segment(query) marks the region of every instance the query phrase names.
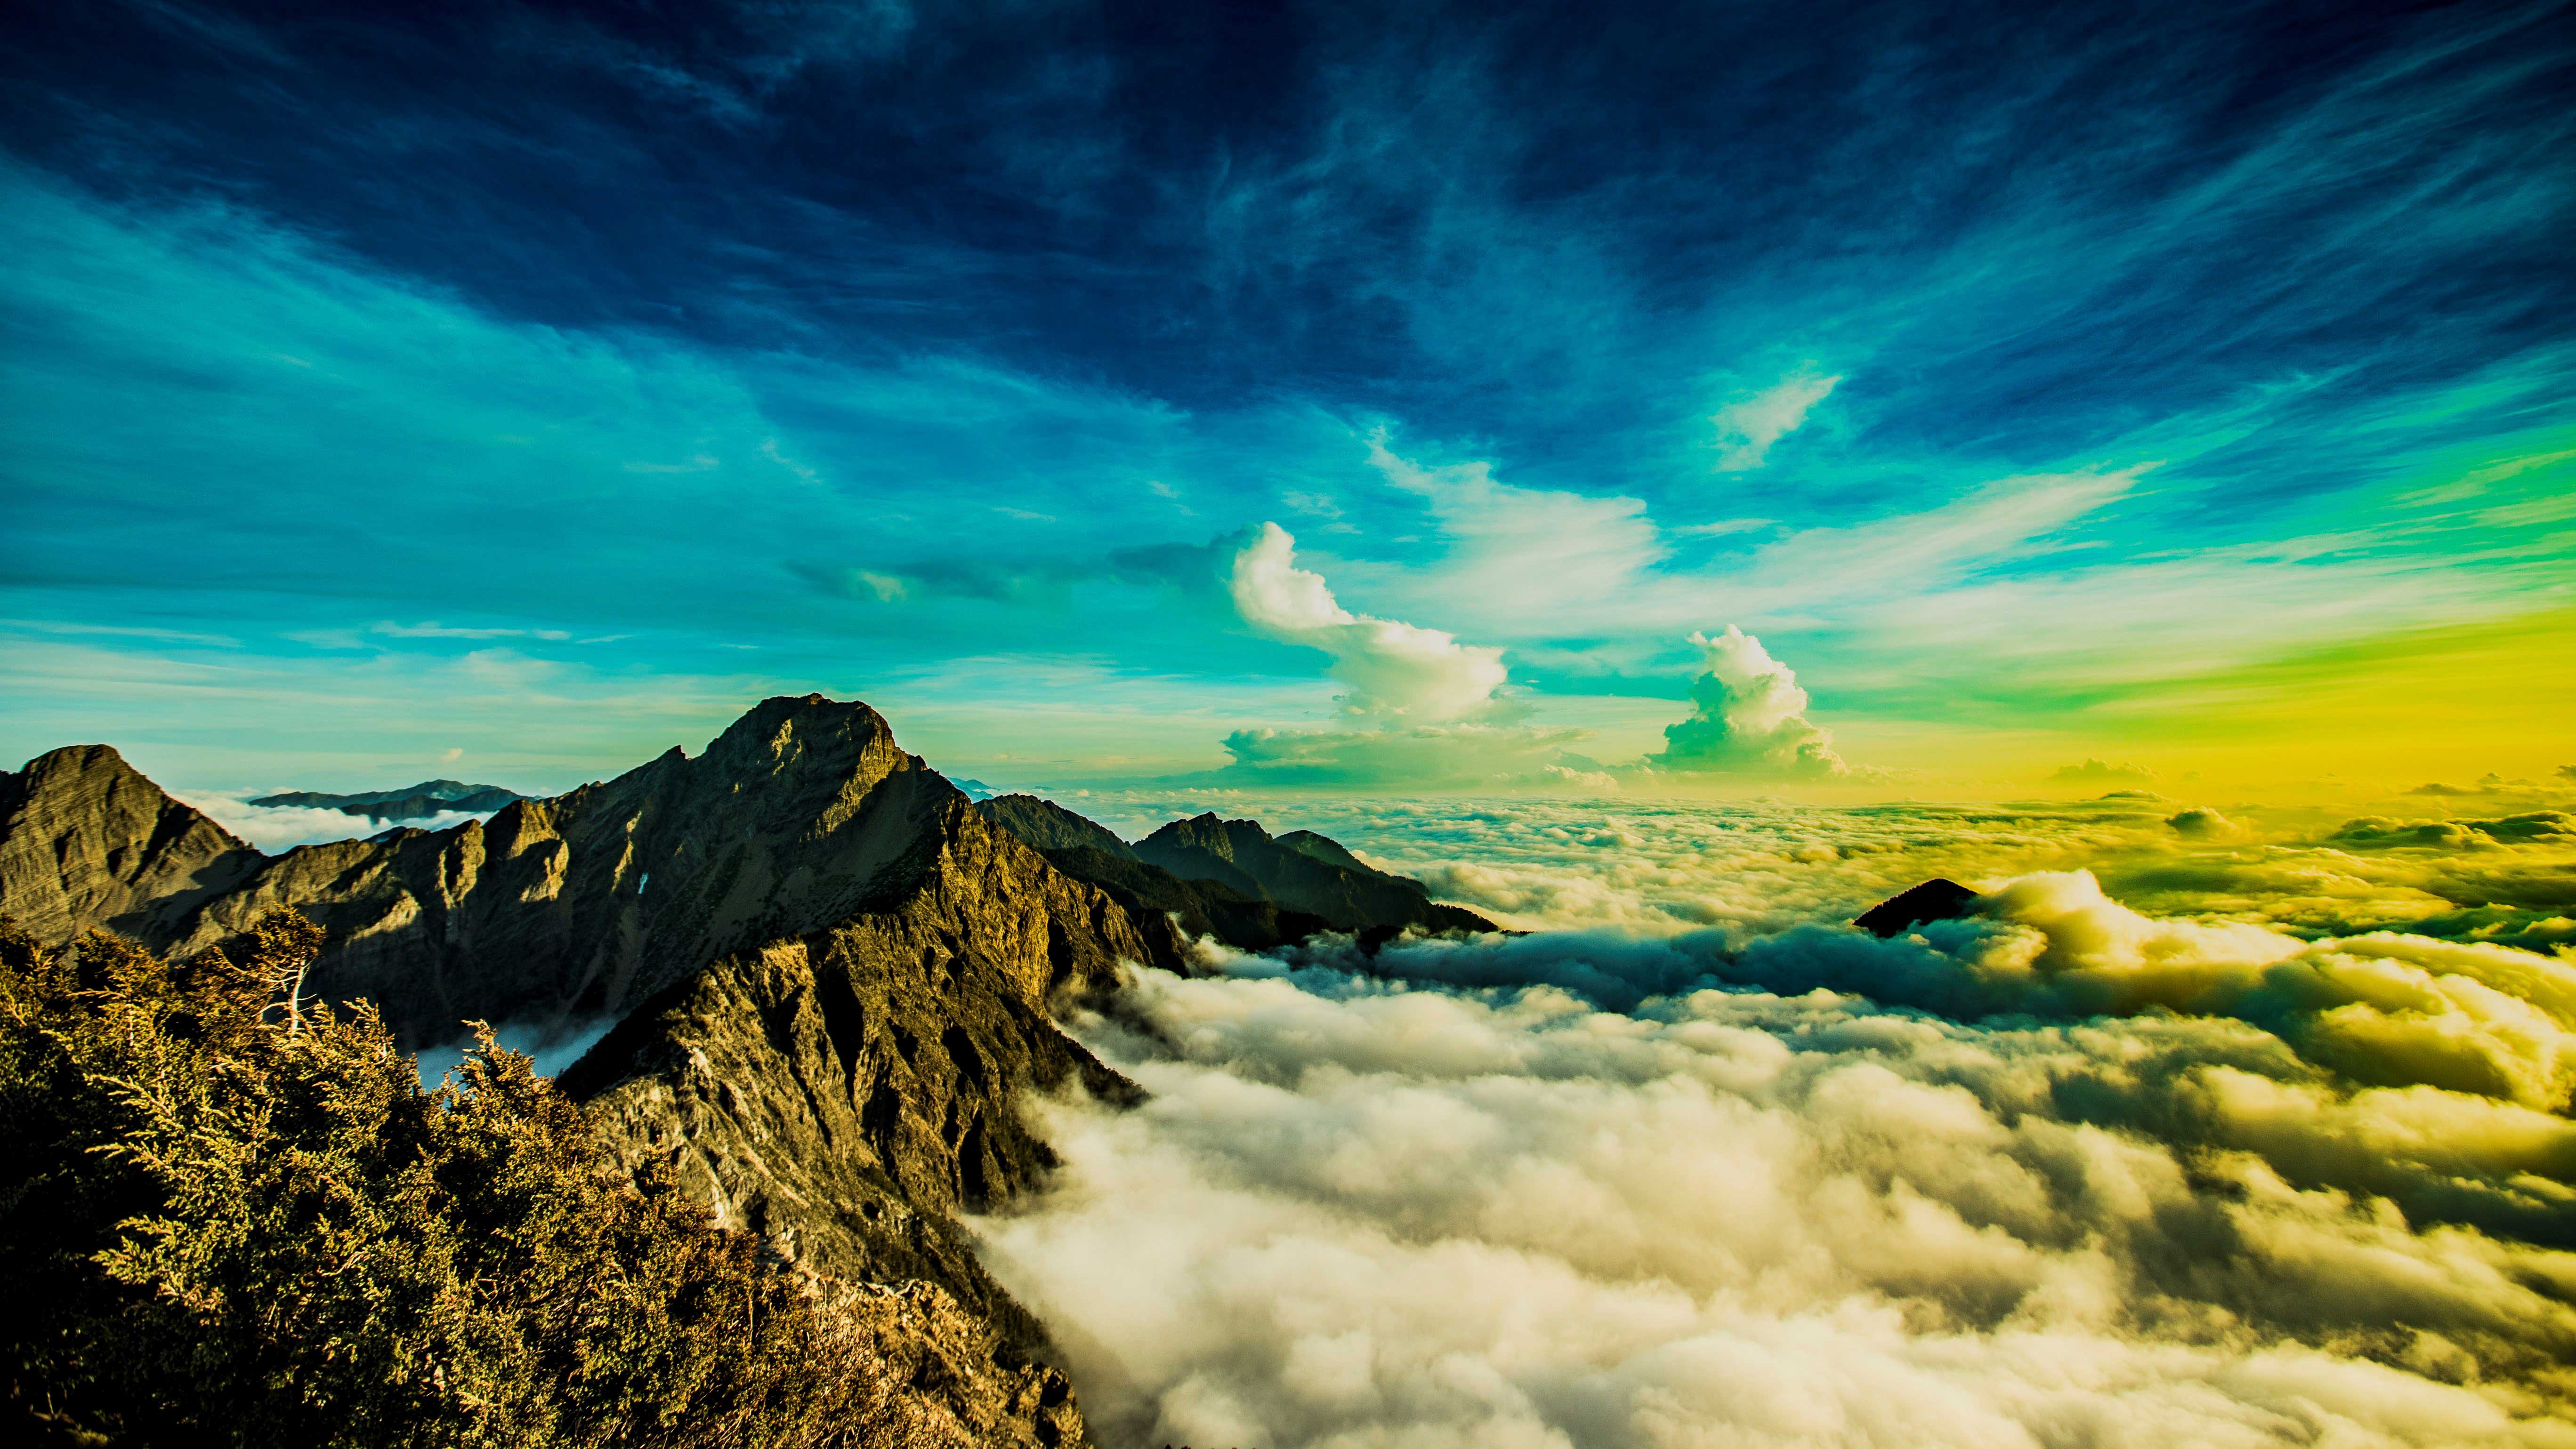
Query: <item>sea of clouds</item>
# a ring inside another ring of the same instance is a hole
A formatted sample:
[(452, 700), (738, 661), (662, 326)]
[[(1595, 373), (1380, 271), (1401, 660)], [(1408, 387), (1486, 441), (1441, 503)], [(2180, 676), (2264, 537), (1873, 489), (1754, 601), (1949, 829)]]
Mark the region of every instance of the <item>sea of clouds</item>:
[[(2576, 935), (2576, 822), (2560, 800), (2460, 798), (2423, 818), (2191, 807), (2136, 795), (2071, 805), (1838, 809), (1621, 802), (1303, 803), (1298, 816), (1531, 935), (1395, 945), (1372, 959), (1333, 939), (1275, 960), (1208, 949), (1211, 977), (1146, 973), (1078, 1032), (1153, 1095), (1135, 1110), (1040, 1106), (1066, 1166), (1048, 1195), (980, 1224), (995, 1271), (1049, 1321), (1104, 1443), (1295, 1446), (2576, 1444)], [(1985, 891), (1978, 915), (1882, 942), (1844, 925), (1857, 908), (1935, 874)]]
[(174, 795), (263, 853), (278, 854), (302, 845), (371, 837), (399, 827), (438, 832), (469, 821), (489, 821), (493, 812), (443, 812), (432, 817), (387, 821), (325, 808), (256, 806), (247, 801), (259, 791), (199, 791)]

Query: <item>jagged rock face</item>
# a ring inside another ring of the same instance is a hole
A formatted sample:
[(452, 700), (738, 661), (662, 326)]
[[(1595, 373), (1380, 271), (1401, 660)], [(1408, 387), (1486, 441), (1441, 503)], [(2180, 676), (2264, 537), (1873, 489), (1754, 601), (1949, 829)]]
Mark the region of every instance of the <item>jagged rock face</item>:
[(659, 1159), (729, 1223), (763, 1233), (786, 1254), (822, 1272), (859, 1279), (935, 1281), (1025, 1350), (1041, 1332), (981, 1271), (952, 1217), (1034, 1185), (1055, 1160), (1013, 1106), (1023, 1084), (1051, 1090), (1076, 1082), (1095, 1095), (1124, 1100), (1136, 1090), (1052, 1024), (1051, 1001), (1113, 986), (1120, 961), (1168, 958), (1178, 938), (1154, 939), (1096, 889), (1067, 878), (962, 803), (935, 822), (928, 857), (910, 885), (825, 930), (728, 955), (647, 1003), (558, 1080), (593, 1106), (630, 1169)]
[(1338, 931), (1416, 925), (1438, 930), (1492, 931), (1492, 923), (1469, 911), (1432, 902), (1420, 882), (1371, 869), (1326, 837), (1303, 831), (1275, 840), (1254, 820), (1223, 820), (1209, 813), (1168, 824), (1133, 847), (1137, 857), (1186, 880), (1214, 880), (1239, 892), (1322, 918)]
[(322, 923), (329, 943), (307, 986), (331, 998), (372, 998), (413, 1042), (437, 1040), (453, 1021), (617, 1013), (625, 1019), (559, 1081), (593, 1106), (602, 1134), (629, 1168), (664, 1162), (729, 1223), (758, 1233), (831, 1283), (909, 1283), (870, 1299), (885, 1310), (888, 1358), (916, 1364), (923, 1443), (1077, 1445), (1084, 1431), (1062, 1375), (1028, 1361), (1044, 1331), (982, 1271), (953, 1214), (1031, 1186), (1054, 1160), (1014, 1107), (1019, 1091), (1074, 1083), (1113, 1099), (1135, 1092), (1052, 1024), (1053, 1002), (1112, 984), (1122, 961), (1185, 967), (1184, 941), (1162, 910), (1140, 910), (1059, 871), (896, 744), (874, 710), (813, 696), (764, 701), (693, 760), (676, 750), (624, 776), (436, 834), (406, 829), (264, 857), (167, 796), (102, 746), (54, 752), (0, 782), (0, 907), (56, 943), (101, 924), (173, 953), (211, 945), (283, 905)]
[(265, 857), (196, 811), (173, 799), (103, 744), (59, 749), (37, 757), (16, 774), (0, 773), (0, 907), (38, 938), (57, 945), (96, 925), (155, 944), (164, 943), (208, 900), (242, 885), (265, 864)]
[(887, 723), (871, 708), (810, 696), (765, 700), (693, 759), (676, 749), (628, 774), (548, 800), (515, 802), (486, 823), (304, 848), (275, 861), (248, 888), (210, 904), (177, 948), (211, 944), (279, 905), (294, 904), (323, 925), (332, 944), (309, 980), (327, 998), (371, 998), (409, 1043), (452, 1037), (466, 1018), (570, 1019), (622, 1013), (716, 957), (751, 944), (819, 929), (857, 910), (962, 795), (896, 744)]
[(896, 1288), (872, 1284), (820, 1284), (826, 1294), (865, 1326), (875, 1356), (911, 1389), (900, 1409), (902, 1421), (885, 1444), (917, 1449), (1055, 1449), (1087, 1443), (1084, 1423), (1062, 1371), (1043, 1365), (996, 1361), (991, 1328), (934, 1283), (915, 1282)]

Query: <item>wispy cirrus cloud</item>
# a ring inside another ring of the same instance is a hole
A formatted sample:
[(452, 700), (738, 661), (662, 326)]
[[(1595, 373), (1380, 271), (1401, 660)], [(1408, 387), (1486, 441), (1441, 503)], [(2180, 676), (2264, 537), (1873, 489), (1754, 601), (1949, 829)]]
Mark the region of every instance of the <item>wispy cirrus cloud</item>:
[(1721, 473), (1743, 472), (1762, 467), (1772, 446), (1804, 425), (1810, 413), (1832, 393), (1843, 377), (1810, 369), (1796, 373), (1765, 389), (1731, 401), (1712, 417), (1719, 454), (1714, 468)]

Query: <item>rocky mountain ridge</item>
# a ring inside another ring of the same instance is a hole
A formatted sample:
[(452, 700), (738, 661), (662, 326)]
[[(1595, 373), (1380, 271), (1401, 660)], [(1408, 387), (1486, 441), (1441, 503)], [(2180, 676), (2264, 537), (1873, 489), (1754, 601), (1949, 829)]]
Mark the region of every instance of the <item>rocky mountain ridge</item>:
[(620, 777), (435, 833), (406, 829), (264, 857), (165, 794), (104, 746), (54, 751), (0, 781), (0, 907), (56, 946), (101, 925), (176, 957), (228, 938), (277, 907), (292, 906), (324, 926), (328, 943), (307, 984), (326, 999), (374, 999), (409, 1042), (437, 1041), (466, 1017), (529, 1023), (619, 1017), (622, 1023), (562, 1080), (630, 1168), (661, 1161), (726, 1224), (758, 1233), (780, 1257), (846, 1282), (903, 1285), (943, 1347), (925, 1390), (987, 1443), (1080, 1443), (1082, 1424), (1061, 1376), (1042, 1364), (1043, 1330), (981, 1270), (954, 1214), (1032, 1184), (1053, 1159), (1016, 1110), (1019, 1091), (1079, 1080), (1106, 1097), (1133, 1091), (1053, 1025), (1053, 1002), (1112, 983), (1121, 964), (1184, 966), (1183, 939), (1160, 913), (1132, 913), (987, 822), (865, 706), (811, 697), (763, 701), (693, 758), (677, 750)]
[[(1034, 1186), (1055, 1160), (1019, 1111), (1019, 1092), (1073, 1087), (1116, 1101), (1136, 1092), (1054, 1024), (1061, 1003), (1112, 987), (1123, 965), (1189, 970), (1192, 923), (1226, 922), (1225, 939), (1271, 945), (1348, 921), (1390, 930), (1436, 919), (1419, 884), (1372, 871), (1323, 838), (1273, 840), (1253, 822), (1176, 822), (1156, 854), (1192, 867), (1211, 854), (1253, 889), (1177, 877), (1072, 811), (992, 802), (979, 806), (897, 743), (874, 709), (815, 695), (762, 701), (694, 757), (676, 749), (621, 776), (435, 832), (407, 828), (265, 856), (163, 792), (103, 745), (53, 751), (0, 780), (0, 909), (55, 946), (98, 926), (177, 957), (228, 939), (280, 906), (301, 910), (326, 932), (307, 987), (327, 999), (370, 999), (411, 1045), (451, 1038), (467, 1018), (558, 1028), (610, 1019), (617, 1024), (560, 1078), (630, 1170), (661, 1164), (726, 1224), (758, 1233), (779, 1256), (842, 1282), (900, 1285), (938, 1333), (942, 1413), (993, 1443), (1079, 1443), (1082, 1423), (1060, 1376), (1044, 1366), (1044, 1329), (985, 1274), (955, 1216)], [(1333, 904), (1338, 918), (1285, 906), (1272, 892)], [(1353, 913), (1380, 899), (1400, 913), (1386, 922)]]
[(978, 802), (978, 810), (1043, 853), (1059, 870), (1100, 887), (1131, 908), (1166, 911), (1190, 937), (1211, 936), (1240, 949), (1259, 952), (1329, 930), (1352, 931), (1373, 942), (1404, 930), (1490, 932), (1495, 925), (1472, 912), (1432, 902), (1421, 883), (1371, 868), (1330, 838), (1305, 830), (1274, 838), (1254, 820), (1224, 821), (1212, 813), (1172, 822), (1132, 846), (1104, 827), (1054, 802), (1030, 795), (1010, 795)]

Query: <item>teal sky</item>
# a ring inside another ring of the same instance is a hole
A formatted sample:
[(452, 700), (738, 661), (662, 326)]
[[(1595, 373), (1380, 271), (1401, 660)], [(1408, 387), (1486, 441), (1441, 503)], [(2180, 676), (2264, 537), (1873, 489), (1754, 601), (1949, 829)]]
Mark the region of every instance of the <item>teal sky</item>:
[[(1363, 788), (1704, 782), (1666, 739), (1714, 658), (1689, 638), (1740, 626), (1812, 697), (1781, 726), (1730, 684), (1729, 739), (1830, 733), (1844, 784), (1888, 791), (2033, 780), (2089, 755), (2242, 777), (2540, 771), (2562, 761), (2576, 537), (2576, 113), (2566, 106), (2576, 35), (2559, 7), (2457, 6), (2411, 14), (1997, 11), (1944, 24), (1892, 7), (1816, 35), (1792, 7), (1517, 18), (1292, 8), (1222, 23), (1044, 6), (1011, 16), (711, 7), (689, 25), (537, 6), (475, 7), (434, 24), (156, 3), (14, 20), (0, 148), (0, 757), (104, 739), (174, 784), (372, 786), (443, 774), (553, 790), (704, 739), (761, 694), (819, 690), (876, 702), (935, 764), (1000, 783), (1167, 779)], [(1717, 775), (1749, 785), (1816, 779), (1749, 747)], [(1303, 571), (1331, 593), (1265, 615), (1260, 590)], [(1242, 573), (1268, 523), (1294, 539), (1271, 574)]]

